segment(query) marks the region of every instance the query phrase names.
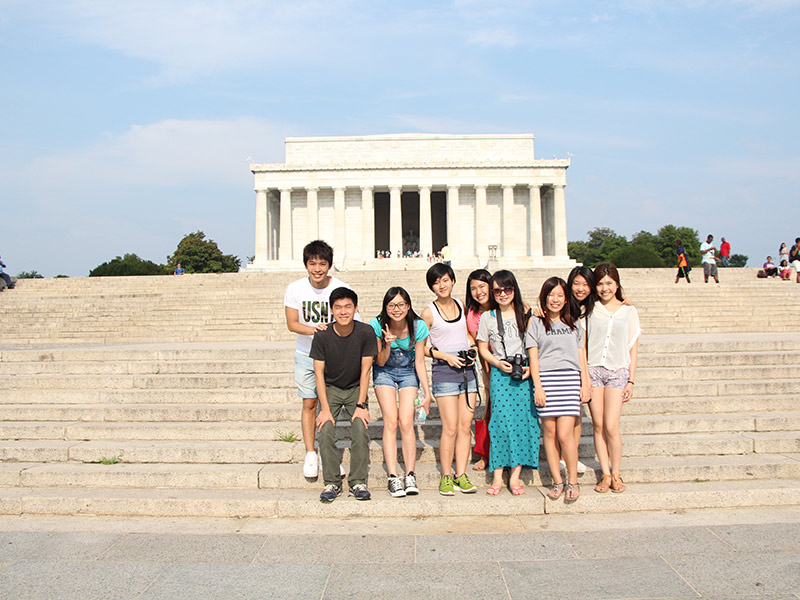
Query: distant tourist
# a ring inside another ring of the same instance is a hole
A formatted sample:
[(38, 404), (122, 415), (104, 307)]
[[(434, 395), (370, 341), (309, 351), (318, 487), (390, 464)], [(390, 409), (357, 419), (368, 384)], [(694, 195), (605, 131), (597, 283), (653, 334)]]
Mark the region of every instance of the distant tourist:
[(622, 454), (622, 443), (620, 431), (620, 418), (623, 404), (631, 400), (633, 395), (638, 357), (638, 343), (641, 332), (639, 317), (635, 307), (623, 305), (623, 295), (618, 272), (612, 263), (601, 263), (594, 270), (598, 299), (588, 320), (588, 365), (593, 388), (591, 402), (589, 406), (593, 424), (595, 449), (602, 472), (602, 478), (595, 487), (595, 492), (604, 493), (610, 490), (617, 493), (624, 492), (626, 488), (620, 473)]
[[(387, 484), (389, 493), (394, 497), (419, 494), (415, 466), (417, 448), (414, 426), (415, 401), (420, 386), (424, 392), (421, 407), (427, 415), (430, 411), (431, 398), (425, 362), (425, 341), (429, 335), (428, 326), (414, 312), (408, 292), (403, 287), (391, 287), (384, 296), (380, 314), (369, 322), (378, 341), (378, 350), (373, 367), (373, 385), (381, 410), (383, 421), (383, 451), (388, 477)], [(397, 430), (400, 426), (403, 460), (406, 474), (403, 480), (398, 475)]]
[(323, 240), (315, 240), (306, 245), (303, 250), (303, 259), (308, 275), (288, 285), (284, 297), (285, 316), (288, 329), (297, 335), (296, 349), (294, 359), (294, 377), (298, 392), (303, 403), (301, 415), (301, 426), (306, 452), (303, 469), (304, 476), (308, 478), (317, 478), (319, 461), (314, 446), (315, 436), (314, 432), (318, 400), (313, 361), (309, 356), (314, 332), (325, 330), (333, 319), (330, 313), (329, 298), (332, 291), (339, 287), (347, 287), (347, 284), (328, 274), (333, 262), (333, 249)]
[(791, 278), (792, 269), (789, 265), (787, 260), (782, 260), (779, 267), (779, 274), (781, 279), (784, 280), (789, 281)]
[(786, 243), (781, 243), (779, 250), (779, 257), (778, 261), (780, 265), (784, 260), (789, 264), (790, 263), (789, 256), (789, 249)]
[(452, 260), (452, 252), (447, 242), (441, 249), (442, 262), (450, 267)]
[(348, 287), (338, 287), (330, 293), (329, 300), (334, 322), (324, 330), (318, 330), (314, 335), (309, 356), (314, 362), (314, 372), (320, 411), (315, 421), (319, 436), (319, 446), (323, 470), (324, 488), (320, 496), (321, 502), (332, 502), (342, 493), (342, 479), (340, 455), (336, 445), (336, 421), (343, 408), (351, 422), (349, 486), (351, 494), (359, 501), (370, 500), (371, 495), (367, 487), (367, 479), (369, 459), (369, 440), (367, 430), (369, 419), (368, 397), (369, 381), (373, 360), (378, 351), (375, 333), (370, 326), (355, 319), (358, 308), (358, 295)]
[(715, 255), (716, 251), (713, 245), (713, 235), (709, 234), (706, 241), (701, 244), (700, 249), (704, 271), (704, 277), (705, 283), (708, 283), (709, 276), (713, 277), (718, 284), (719, 284), (717, 262), (718, 260)]
[(678, 261), (678, 270), (676, 276), (675, 283), (677, 284), (681, 278), (685, 278), (688, 284), (690, 283), (689, 272), (691, 271), (691, 267), (689, 264), (687, 255), (681, 241), (676, 241), (676, 249)]
[(181, 275), (185, 274), (185, 270), (182, 267), (180, 263), (178, 263), (175, 270), (174, 269), (173, 275)]
[(774, 264), (771, 256), (767, 256), (765, 263), (763, 263), (762, 267), (766, 277), (777, 277), (778, 274), (778, 270), (775, 264)]
[(795, 243), (792, 247), (789, 253), (789, 262), (795, 270), (796, 276), (796, 282), (800, 284), (800, 237), (795, 239)]
[(729, 263), (731, 244), (727, 242), (725, 237), (722, 237), (719, 251), (721, 260), (720, 261), (720, 265), (723, 267), (730, 267)]
[(5, 264), (0, 257), (0, 277), (3, 281), (3, 283), (0, 287), (0, 291), (4, 290), (6, 286), (9, 289), (13, 289), (16, 283), (16, 279), (4, 272), (4, 268), (7, 268)]

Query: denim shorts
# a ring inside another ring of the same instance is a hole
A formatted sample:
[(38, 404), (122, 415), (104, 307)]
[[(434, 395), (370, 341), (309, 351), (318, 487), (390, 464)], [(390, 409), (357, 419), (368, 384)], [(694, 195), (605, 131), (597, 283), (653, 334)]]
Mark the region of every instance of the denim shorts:
[(373, 368), (373, 386), (390, 386), (396, 389), (400, 389), (408, 387), (419, 388), (419, 379), (414, 367), (386, 366), (380, 366), (374, 363)]
[[(440, 382), (434, 381), (432, 385), (432, 396), (438, 397), (456, 396), (465, 393), (465, 385), (463, 380), (459, 382)], [(476, 379), (472, 378), (468, 383), (467, 393), (477, 393), (477, 384)]]
[(626, 387), (629, 377), (629, 369), (624, 367), (616, 370), (611, 370), (601, 366), (593, 366), (589, 368), (590, 379), (593, 387), (613, 388), (622, 389)]
[(296, 351), (294, 363), (294, 378), (297, 386), (298, 394), (301, 398), (317, 398), (317, 393), (314, 374), (314, 361), (310, 357)]

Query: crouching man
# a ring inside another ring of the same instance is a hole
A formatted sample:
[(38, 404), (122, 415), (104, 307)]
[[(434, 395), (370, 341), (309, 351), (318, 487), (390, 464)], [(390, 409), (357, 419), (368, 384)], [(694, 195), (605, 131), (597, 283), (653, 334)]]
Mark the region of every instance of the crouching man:
[(330, 503), (342, 492), (342, 479), (339, 454), (335, 444), (336, 438), (336, 420), (343, 408), (352, 422), (351, 433), (350, 469), (348, 479), (351, 494), (358, 500), (369, 500), (371, 496), (366, 484), (369, 454), (367, 426), (369, 422), (367, 394), (373, 359), (377, 353), (377, 339), (371, 326), (353, 319), (357, 311), (358, 297), (350, 288), (338, 287), (330, 293), (329, 303), (335, 322), (324, 331), (317, 331), (314, 335), (309, 356), (314, 360), (314, 373), (320, 408), (316, 421), (320, 454), (322, 462), (324, 487), (319, 500)]

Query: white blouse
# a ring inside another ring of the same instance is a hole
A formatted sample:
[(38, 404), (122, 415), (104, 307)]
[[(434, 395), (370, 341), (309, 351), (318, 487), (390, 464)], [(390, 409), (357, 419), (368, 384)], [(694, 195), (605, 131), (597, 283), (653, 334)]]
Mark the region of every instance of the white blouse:
[(621, 305), (614, 313), (609, 312), (600, 302), (596, 302), (591, 315), (588, 320), (588, 366), (602, 366), (611, 370), (629, 367), (630, 362), (630, 350), (637, 340), (642, 332), (637, 311), (634, 306)]

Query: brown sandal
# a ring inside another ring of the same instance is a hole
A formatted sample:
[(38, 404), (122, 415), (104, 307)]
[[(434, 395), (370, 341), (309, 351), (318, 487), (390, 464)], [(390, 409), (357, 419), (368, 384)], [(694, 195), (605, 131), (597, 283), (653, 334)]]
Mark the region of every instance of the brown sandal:
[(626, 491), (626, 487), (620, 475), (615, 474), (612, 476), (611, 491), (615, 493), (621, 493)]
[(612, 485), (613, 479), (612, 474), (603, 474), (601, 481), (595, 486), (594, 490), (599, 493), (604, 493), (608, 492)]

